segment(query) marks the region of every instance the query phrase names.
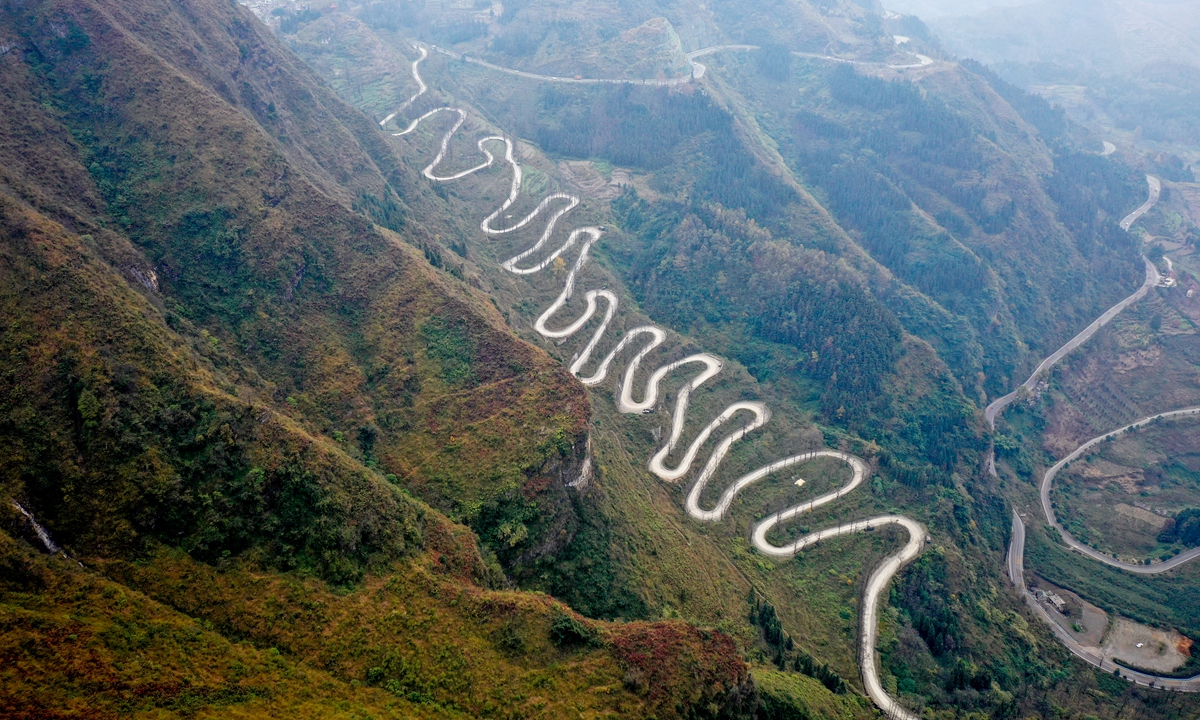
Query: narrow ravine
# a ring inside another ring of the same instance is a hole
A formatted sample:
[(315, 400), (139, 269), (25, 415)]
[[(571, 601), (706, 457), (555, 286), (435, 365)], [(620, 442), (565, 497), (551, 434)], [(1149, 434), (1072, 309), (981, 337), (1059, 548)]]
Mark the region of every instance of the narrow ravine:
[[(413, 133), (423, 121), (442, 112), (457, 116), (455, 121), (442, 137), (435, 158), (421, 171), (429, 181), (448, 184), (496, 164), (492, 148), (504, 145), (503, 161), (511, 171), (510, 191), (504, 203), (480, 222), (480, 230), (493, 237), (523, 229), (546, 212), (546, 227), (532, 246), (500, 264), (503, 269), (518, 275), (533, 275), (578, 246), (577, 254), (558, 297), (539, 315), (533, 327), (542, 337), (562, 341), (577, 335), (598, 315), (601, 300), (605, 309), (587, 343), (573, 356), (568, 369), (586, 386), (596, 386), (604, 382), (613, 363), (628, 351), (632, 352), (619, 385), (617, 411), (634, 414), (649, 413), (659, 405), (661, 382), (675, 371), (698, 366), (690, 381), (677, 390), (670, 432), (665, 444), (648, 460), (648, 469), (663, 481), (674, 482), (690, 473), (702, 448), (725, 425), (738, 428), (720, 438), (692, 485), (686, 505), (686, 513), (698, 522), (721, 522), (738, 493), (758, 481), (780, 471), (823, 456), (846, 462), (854, 476), (840, 489), (759, 520), (753, 532), (753, 544), (762, 554), (787, 559), (820, 541), (895, 524), (907, 530), (908, 542), (897, 552), (886, 557), (868, 578), (861, 610), (860, 647), (863, 681), (869, 697), (889, 718), (920, 720), (884, 691), (879, 672), (876, 644), (880, 599), (894, 576), (923, 550), (926, 528), (911, 518), (891, 513), (811, 532), (784, 546), (773, 545), (766, 537), (775, 526), (841, 498), (860, 487), (868, 470), (865, 462), (852, 454), (831, 450), (802, 453), (770, 463), (732, 482), (712, 511), (699, 507), (700, 496), (733, 445), (771, 420), (770, 410), (762, 402), (746, 401), (731, 404), (700, 431), (673, 468), (667, 462), (679, 448), (692, 393), (723, 371), (723, 360), (706, 352), (694, 354), (656, 368), (641, 388), (641, 401), (634, 397), (641, 362), (668, 338), (665, 330), (648, 324), (630, 329), (597, 364), (591, 375), (581, 376), (603, 342), (620, 304), (617, 295), (605, 289), (583, 291), (586, 307), (579, 316), (563, 325), (551, 324), (576, 292), (577, 279), (604, 230), (593, 226), (575, 227), (561, 244), (548, 252), (558, 222), (581, 203), (577, 196), (558, 192), (545, 197), (528, 215), (506, 226), (497, 222), (519, 199), (523, 175), (511, 138), (486, 136), (475, 143), (484, 161), (462, 171), (438, 173), (450, 143), (468, 117), (464, 109), (440, 106), (423, 114), (393, 136), (402, 137)], [(418, 74), (419, 59), (412, 67), (422, 95), (425, 87)]]

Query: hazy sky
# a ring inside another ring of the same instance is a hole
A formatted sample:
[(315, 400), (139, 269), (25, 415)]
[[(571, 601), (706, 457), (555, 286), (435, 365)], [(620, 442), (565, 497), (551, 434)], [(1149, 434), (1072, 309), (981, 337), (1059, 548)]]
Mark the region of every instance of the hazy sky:
[(932, 19), (945, 16), (953, 16), (972, 15), (993, 7), (1015, 6), (1030, 4), (1031, 0), (883, 0), (884, 7), (895, 12), (916, 15), (924, 19)]

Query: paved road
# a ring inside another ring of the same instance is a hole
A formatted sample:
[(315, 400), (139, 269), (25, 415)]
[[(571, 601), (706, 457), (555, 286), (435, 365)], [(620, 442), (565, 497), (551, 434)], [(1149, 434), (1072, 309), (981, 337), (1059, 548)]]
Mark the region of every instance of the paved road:
[[(1056, 473), (1068, 463), (1105, 438), (1124, 432), (1133, 426), (1161, 417), (1165, 419), (1178, 416), (1200, 414), (1200, 408), (1190, 408), (1143, 419), (1086, 443), (1047, 472), (1040, 486), (1041, 505), (1048, 522), (1057, 528), (1070, 547), (1087, 556), (1123, 570), (1141, 574), (1155, 574), (1167, 571), (1200, 556), (1200, 548), (1190, 550), (1168, 561), (1146, 566), (1120, 562), (1076, 541), (1056, 520), (1049, 498), (1050, 485)], [(1048, 623), (1056, 636), (1074, 654), (1095, 666), (1108, 671), (1118, 667), (1087, 650), (1051, 619), (1047, 612), (1026, 590), (1023, 573), (1023, 559), (1025, 539), (1025, 525), (1014, 509), (1012, 534), (1006, 564), (1010, 579), (1020, 591), (1034, 613)], [(1137, 291), (1108, 310), (1061, 348), (1041, 362), (1022, 386), (1031, 391), (1042, 374), (1070, 352), (1085, 342), (1129, 305), (1145, 296), (1162, 279), (1157, 269), (1144, 255), (1145, 281)], [(1121, 668), (1122, 675), (1139, 684), (1188, 692), (1200, 691), (1200, 675), (1190, 679), (1178, 680), (1139, 673)], [(1157, 201), (1161, 186), (1156, 178), (1146, 176), (1151, 193), (1148, 201), (1120, 224), (1125, 230)], [(995, 418), (1018, 396), (1015, 390), (989, 404), (985, 410), (985, 418), (991, 427), (995, 428)], [(987, 463), (990, 474), (996, 476), (994, 446), (988, 453)], [(1106, 152), (1112, 144), (1105, 142)]]
[(419, 70), (420, 63), (426, 59), (428, 55), (428, 51), (423, 47), (418, 46), (419, 56), (412, 64), (412, 72), (414, 79), (418, 85), (418, 91), (405, 101), (397, 110), (386, 117), (380, 122), (380, 126), (384, 127), (402, 111), (413, 103), (427, 91), (427, 87), (420, 75)]
[[(692, 71), (690, 75), (676, 78), (652, 79), (591, 78), (549, 75), (529, 72), (506, 67), (435, 45), (428, 45), (429, 49), (452, 58), (468, 62), (510, 75), (545, 82), (591, 85), (600, 84), (617, 84), (659, 87), (672, 87), (689, 83), (704, 76), (708, 66), (696, 61), (698, 58), (724, 51), (753, 51), (761, 48), (755, 45), (727, 44), (703, 48), (686, 54)], [(934, 64), (934, 60), (928, 56), (912, 53), (916, 59), (916, 63), (899, 65), (853, 60), (812, 53), (792, 52), (794, 56), (812, 58), (858, 65), (887, 67), (891, 69), (901, 69), (921, 67)], [(417, 47), (424, 51), (426, 46), (417, 42)], [(384, 120), (382, 124), (394, 118), (394, 113)], [(410, 102), (420, 96), (419, 92)]]
[(1146, 178), (1149, 188), (1149, 196), (1146, 202), (1123, 219), (1120, 223), (1120, 227), (1124, 230), (1128, 231), (1134, 222), (1151, 209), (1158, 201), (1161, 191), (1161, 184), (1158, 178), (1147, 174)]
[[(643, 360), (666, 340), (666, 331), (651, 325), (641, 326), (628, 331), (588, 377), (580, 376), (605, 334), (619, 306), (619, 297), (605, 289), (586, 291), (584, 311), (564, 326), (550, 325), (574, 295), (578, 278), (603, 230), (592, 226), (575, 228), (558, 247), (549, 251), (559, 221), (581, 204), (579, 197), (562, 192), (549, 195), (525, 216), (504, 226), (495, 225), (519, 199), (523, 174), (511, 139), (488, 135), (475, 143), (484, 160), (459, 172), (439, 172), (451, 140), (467, 120), (464, 110), (444, 106), (421, 115), (395, 137), (412, 134), (422, 121), (442, 112), (456, 115), (456, 122), (442, 135), (435, 158), (421, 171), (432, 182), (452, 182), (496, 165), (495, 145), (504, 145), (504, 162), (511, 171), (509, 193), (502, 205), (481, 221), (480, 230), (491, 237), (516, 232), (546, 213), (546, 224), (536, 243), (500, 264), (502, 268), (520, 275), (538, 273), (577, 244), (580, 252), (567, 275), (561, 292), (536, 320), (534, 330), (547, 339), (564, 340), (583, 330), (598, 313), (601, 299), (606, 305), (605, 314), (584, 348), (573, 356), (568, 369), (586, 385), (595, 386), (604, 380), (613, 361), (629, 348), (640, 347), (628, 364), (619, 387), (617, 409), (623, 413), (651, 413), (660, 404), (660, 384), (669, 376), (692, 376), (676, 393), (670, 432), (663, 446), (649, 459), (648, 470), (666, 482), (675, 482), (689, 473), (706, 443), (726, 425), (732, 430), (719, 440), (691, 488), (686, 509), (698, 521), (721, 521), (738, 492), (768, 475), (819, 457), (835, 457), (853, 468), (852, 481), (838, 490), (759, 521), (754, 532), (754, 545), (764, 554), (785, 559), (822, 540), (895, 524), (908, 530), (909, 540), (899, 551), (885, 558), (868, 578), (861, 613), (860, 649), (864, 684), (871, 699), (892, 718), (920, 720), (887, 694), (880, 680), (876, 650), (879, 603), (893, 577), (924, 549), (926, 530), (913, 519), (898, 515), (887, 515), (842, 524), (810, 533), (782, 548), (770, 544), (766, 537), (773, 527), (840, 498), (860, 486), (867, 472), (866, 464), (855, 456), (830, 449), (796, 455), (768, 464), (734, 482), (713, 511), (699, 509), (699, 497), (734, 444), (770, 421), (771, 413), (765, 404), (749, 400), (731, 404), (702, 429), (673, 468), (666, 464), (682, 440), (691, 394), (723, 371), (722, 359), (702, 352), (662, 365), (651, 373), (638, 400), (633, 397), (638, 370)], [(695, 55), (751, 46), (735, 46), (706, 49)], [(416, 78), (420, 61), (424, 56), (412, 65)]]
[(720, 45), (693, 51), (687, 54), (687, 58), (692, 68), (692, 78), (699, 79), (705, 75), (707, 68), (704, 64), (695, 61), (699, 58), (722, 51), (752, 51), (760, 49), (760, 46), (750, 45)]
[(1077, 552), (1110, 566), (1133, 573), (1147, 575), (1163, 573), (1192, 560), (1200, 556), (1200, 547), (1191, 549), (1169, 560), (1146, 565), (1134, 564), (1120, 561), (1078, 541), (1058, 522), (1051, 503), (1050, 494), (1053, 479), (1065, 466), (1082, 456), (1090, 449), (1110, 438), (1114, 438), (1128, 432), (1131, 428), (1139, 427), (1156, 420), (1169, 420), (1177, 418), (1200, 415), (1200, 406), (1167, 412), (1140, 419), (1121, 428), (1089, 440), (1057, 463), (1045, 473), (1039, 488), (1042, 508), (1047, 522), (1058, 529), (1067, 545)]
[[(1072, 351), (1088, 340), (1101, 328), (1106, 325), (1129, 305), (1139, 300), (1158, 284), (1160, 277), (1157, 269), (1148, 258), (1143, 257), (1145, 268), (1145, 280), (1138, 290), (1109, 309), (1087, 327), (1058, 350), (1040, 363), (1023, 385), (1027, 390), (1032, 391), (1043, 373)], [(996, 416), (1015, 400), (1020, 388), (992, 402), (985, 410), (985, 419), (994, 430)], [(991, 469), (994, 475), (994, 463)]]
[[(591, 78), (548, 75), (529, 72), (506, 67), (431, 44), (430, 49), (441, 54), (478, 65), (510, 75), (545, 82), (591, 85), (600, 84), (616, 84), (661, 87), (671, 87), (691, 82), (694, 77), (702, 76), (706, 68), (699, 64), (699, 75), (696, 75), (698, 64), (692, 63), (693, 75), (676, 78), (662, 79), (637, 79)], [(708, 54), (706, 49), (697, 52), (701, 54)], [(754, 46), (736, 46), (752, 49)]]
[(890, 69), (902, 69), (922, 67), (936, 63), (932, 58), (924, 55), (913, 53), (913, 55), (918, 61), (914, 63), (899, 65), (864, 61), (844, 58), (822, 54), (793, 51), (791, 55), (797, 57), (816, 59), (859, 66), (865, 66), (886, 67)]
[(1021, 590), (1025, 590), (1023, 563), (1025, 540), (1025, 526), (1018, 513), (1014, 508), (1011, 538), (1006, 561), (1009, 577), (1013, 584)]
[(1052, 618), (1046, 609), (1027, 591), (1023, 574), (1023, 557), (1025, 533), (1025, 526), (1018, 513), (1013, 511), (1013, 531), (1009, 549), (1008, 562), (1010, 578), (1033, 613), (1049, 626), (1059, 641), (1074, 655), (1105, 672), (1119, 671), (1121, 676), (1139, 685), (1183, 692), (1200, 692), (1200, 675), (1182, 679), (1168, 678), (1134, 671), (1117, 665), (1111, 661), (1083, 646), (1056, 622)]
[[(860, 487), (868, 471), (866, 463), (854, 455), (829, 449), (799, 454), (773, 462), (741, 477), (726, 489), (713, 509), (705, 510), (700, 505), (701, 495), (732, 443), (751, 430), (764, 424), (770, 416), (760, 404), (759, 408), (741, 408), (756, 412), (756, 420), (723, 440), (695, 481), (687, 499), (687, 511), (694, 519), (707, 522), (719, 521), (725, 516), (737, 495), (747, 487), (773, 474), (821, 457), (838, 459), (852, 467), (852, 477), (845, 485), (824, 495), (773, 514), (758, 522), (752, 533), (752, 543), (761, 554), (778, 558), (789, 558), (825, 540), (856, 533), (871, 532), (888, 525), (897, 525), (907, 530), (908, 540), (899, 551), (885, 558), (868, 578), (860, 613), (861, 622), (859, 648), (864, 684), (869, 696), (888, 717), (916, 720), (920, 717), (911, 713), (886, 693), (881, 682), (876, 655), (877, 634), (880, 599), (897, 573), (922, 552), (927, 534), (925, 527), (909, 517), (892, 514), (844, 523), (809, 533), (783, 546), (775, 546), (767, 539), (771, 529), (840, 499)], [(739, 403), (744, 406), (757, 404)]]

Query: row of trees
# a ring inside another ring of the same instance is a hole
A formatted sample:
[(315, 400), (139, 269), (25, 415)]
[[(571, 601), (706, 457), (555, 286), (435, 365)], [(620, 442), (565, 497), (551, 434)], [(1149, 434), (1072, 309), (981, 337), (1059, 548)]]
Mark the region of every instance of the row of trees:
[(793, 640), (784, 630), (773, 605), (753, 592), (752, 599), (752, 608), (749, 618), (750, 623), (759, 629), (761, 638), (771, 651), (774, 662), (779, 669), (798, 672), (818, 680), (828, 689), (837, 694), (846, 694), (848, 687), (843, 678), (826, 664), (820, 663), (810, 655), (795, 648)]

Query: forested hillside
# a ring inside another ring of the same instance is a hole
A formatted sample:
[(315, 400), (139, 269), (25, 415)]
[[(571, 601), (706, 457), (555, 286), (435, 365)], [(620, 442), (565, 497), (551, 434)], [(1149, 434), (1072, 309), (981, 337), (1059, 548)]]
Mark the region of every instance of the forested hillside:
[[(5, 717), (186, 715), (302, 715), (474, 717), (498, 713), (561, 717), (567, 707), (632, 716), (678, 716), (700, 707), (736, 713), (750, 695), (747, 670), (728, 637), (676, 623), (606, 625), (585, 620), (545, 595), (510, 592), (503, 574), (554, 549), (579, 521), (565, 485), (579, 478), (587, 452), (588, 398), (557, 361), (513, 336), (488, 298), (435, 263), (438, 215), (421, 207), (436, 200), (364, 116), (335, 97), (246, 10), (225, 2), (46, 2), (4, 7), (1, 275), (3, 563), (0, 710)], [(535, 509), (519, 524), (488, 530), (488, 508), (509, 502)], [(69, 557), (38, 557), (42, 545), (22, 511), (30, 512)], [(490, 545), (443, 513), (474, 522)], [(375, 225), (355, 208), (365, 208), (402, 234)], [(645, 678), (640, 686), (621, 682), (628, 671)], [(670, 647), (670, 664), (647, 664)]]
[[(988, 427), (982, 409), (1143, 279), (1140, 240), (1116, 223), (1146, 198), (1142, 173), (1097, 152), (1089, 132), (976, 63), (947, 59), (917, 20), (885, 16), (873, 2), (572, 2), (257, 2), (251, 10), (225, 0), (41, 0), (7, 5), (0, 17), (0, 213), (0, 513), (0, 714), (36, 718), (86, 711), (105, 716), (860, 718), (880, 715), (863, 669), (869, 652), (894, 711), (941, 718), (1110, 716), (1122, 708), (1154, 720), (1187, 715), (1195, 700), (1140, 690), (1076, 662), (1028, 612), (1003, 574), (1013, 498), (1028, 492), (1025, 475), (986, 472), (994, 438), (1003, 469), (1028, 448)], [(775, 560), (765, 551), (868, 519), (866, 526)], [(762, 521), (826, 495), (837, 500), (755, 536)], [(870, 595), (874, 574), (903, 547), (916, 559)], [(745, 491), (704, 522), (694, 509), (716, 507), (737, 476)], [(1060, 563), (1061, 548), (1034, 537), (1030, 551)], [(825, 453), (765, 474), (754, 474), (798, 453)], [(34, 519), (65, 552), (45, 553)]]
[[(979, 410), (1140, 281), (1139, 246), (1116, 222), (1144, 199), (1144, 182), (1134, 169), (1087, 151), (1096, 140), (1043, 101), (1012, 87), (978, 64), (942, 64), (909, 73), (795, 57), (760, 36), (763, 50), (704, 57), (705, 80), (668, 89), (537, 83), (436, 56), (421, 64), (431, 92), (402, 114), (410, 118), (442, 104), (471, 105), (484, 120), (449, 145), (455, 167), (476, 163), (467, 138), (502, 130), (522, 138), (525, 192), (582, 191), (585, 214), (608, 227), (591, 287), (620, 287), (647, 317), (683, 334), (684, 348), (704, 347), (738, 363), (755, 382), (740, 397), (768, 397), (792, 429), (778, 428), (733, 462), (748, 469), (791, 433), (813, 443), (812, 422), (826, 444), (872, 449), (875, 477), (868, 506), (901, 507), (927, 521), (941, 550), (911, 568), (892, 598), (897, 613), (881, 627), (886, 671), (905, 701), (949, 711), (1011, 713), (1053, 702), (1094, 711), (1108, 700), (1080, 701), (1079, 684), (1103, 695), (1115, 691), (1085, 671), (1057, 681), (1065, 660), (1039, 627), (1026, 625), (998, 578), (1008, 522), (1002, 488), (984, 479), (981, 462), (989, 443)], [(527, 579), (600, 616), (657, 611), (709, 619), (721, 595), (672, 566), (703, 551), (687, 525), (677, 526), (689, 546), (651, 530), (684, 499), (631, 467), (629, 456), (653, 450), (645, 429), (622, 430), (601, 392), (593, 437), (601, 474), (592, 519), (560, 556), (568, 562)], [(847, 661), (855, 598), (819, 578), (822, 566), (852, 577), (865, 570), (839, 567), (842, 553), (879, 553), (847, 540), (841, 551), (767, 569), (739, 546), (736, 528), (780, 506), (764, 489), (733, 511), (734, 526), (704, 533), (776, 607), (786, 635), (853, 684), (856, 669)], [(531, 324), (552, 295), (555, 282), (516, 286), (486, 268), (524, 246), (470, 242), (471, 227), (463, 223), (468, 253), (519, 330), (536, 340)], [(449, 202), (468, 216), (501, 199), (499, 180), (450, 185)], [(399, 57), (416, 57), (404, 38), (423, 38), (420, 25), (374, 29)], [(683, 47), (748, 39), (734, 25), (713, 21), (729, 35), (681, 34)], [(616, 603), (587, 594), (584, 567), (621, 589)], [(403, 146), (425, 159), (440, 135), (419, 133)], [(357, 44), (334, 42), (322, 52), (354, 58)], [(546, 345), (568, 362), (575, 348)], [(713, 388), (716, 408), (732, 391)], [(538, 26), (537, 14), (509, 19)], [(480, 43), (507, 31), (496, 25)], [(492, 56), (501, 66), (530, 67)], [(656, 412), (648, 430), (667, 420)]]

